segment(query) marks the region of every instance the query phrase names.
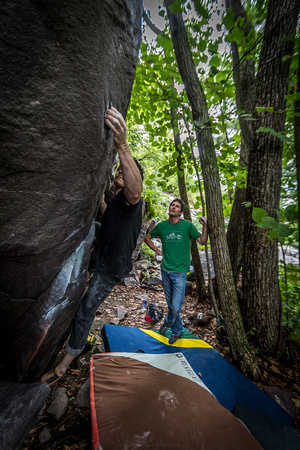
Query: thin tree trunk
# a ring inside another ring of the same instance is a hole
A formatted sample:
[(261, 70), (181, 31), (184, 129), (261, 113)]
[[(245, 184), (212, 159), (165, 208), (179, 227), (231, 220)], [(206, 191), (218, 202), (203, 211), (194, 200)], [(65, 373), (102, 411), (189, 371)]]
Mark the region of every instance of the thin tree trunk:
[[(198, 248), (196, 241), (192, 240), (191, 247), (191, 253), (194, 270), (196, 281), (196, 290), (198, 301), (199, 301), (206, 295), (206, 291), (205, 282), (203, 271), (201, 264)], [(188, 199), (184, 175), (184, 171), (181, 167), (181, 158), (182, 152), (180, 149), (180, 136), (179, 132), (175, 133), (175, 110), (171, 107), (172, 126), (173, 130), (175, 147), (176, 151), (180, 154), (177, 160), (177, 166), (183, 173), (182, 177), (178, 175), (178, 181), (180, 196), (181, 200), (187, 205), (189, 204)], [(143, 19), (153, 32), (157, 35), (161, 34), (163, 32), (153, 24), (144, 9), (143, 14)], [(184, 214), (184, 218), (187, 220), (192, 221), (191, 215), (189, 209), (185, 209)]]
[[(245, 230), (247, 243), (243, 268), (243, 281), (246, 318), (248, 323), (248, 329), (256, 330), (258, 346), (264, 351), (273, 352), (279, 347), (282, 327), (282, 304), (278, 278), (278, 240), (270, 241), (266, 236), (265, 230), (257, 227), (251, 216), (253, 206), (264, 209), (268, 216), (277, 218), (276, 212), (279, 208), (280, 197), (283, 141), (269, 132), (254, 133), (250, 155), (247, 188), (247, 201), (251, 202), (252, 207), (247, 209), (247, 218)], [(293, 41), (289, 38), (295, 35), (298, 12), (296, 0), (284, 0), (280, 1), (270, 0), (264, 34), (256, 83), (256, 105), (262, 107), (274, 107), (275, 112), (264, 112), (260, 114), (255, 114), (257, 121), (253, 124), (256, 130), (260, 127), (265, 127), (283, 133), (285, 129), (285, 111), (286, 101), (284, 97), (287, 93), (290, 63), (291, 58), (285, 59), (285, 55), (292, 55), (293, 49)]]
[[(191, 247), (191, 253), (194, 270), (196, 281), (196, 290), (198, 302), (205, 297), (206, 293), (205, 281), (200, 259), (200, 257), (197, 244), (195, 240), (192, 240)], [(179, 147), (180, 145), (180, 137), (179, 132), (175, 134), (174, 130), (175, 128), (175, 111), (171, 108), (172, 125), (174, 136), (175, 148), (179, 155), (177, 159), (177, 167), (183, 172), (182, 176), (178, 175), (178, 182), (181, 200), (187, 205), (189, 205), (184, 175), (184, 171), (181, 167), (182, 161), (182, 152)], [(190, 209), (184, 209), (184, 218), (187, 220), (192, 221)]]
[(165, 0), (171, 31), (173, 44), (178, 65), (187, 93), (195, 122), (202, 122), (205, 126), (201, 131), (197, 126), (197, 140), (201, 163), (205, 189), (207, 208), (208, 224), (220, 300), (226, 328), (233, 356), (235, 360), (245, 374), (254, 378), (258, 378), (259, 370), (247, 340), (240, 313), (230, 262), (230, 258), (226, 238), (218, 169), (206, 101), (201, 84), (198, 79), (181, 13), (172, 14), (169, 8), (173, 0)]

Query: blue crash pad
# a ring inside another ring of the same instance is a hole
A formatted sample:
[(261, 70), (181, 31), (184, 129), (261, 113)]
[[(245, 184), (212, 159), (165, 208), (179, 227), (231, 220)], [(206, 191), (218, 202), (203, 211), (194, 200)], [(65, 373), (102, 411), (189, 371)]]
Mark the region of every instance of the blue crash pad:
[(292, 424), (295, 420), (284, 409), (261, 390), (230, 363), (220, 354), (208, 344), (198, 338), (185, 329), (181, 339), (177, 340), (175, 344), (171, 345), (167, 342), (170, 335), (169, 329), (164, 337), (157, 332), (159, 331), (140, 329), (131, 327), (105, 324), (102, 330), (102, 335), (106, 352), (129, 352), (133, 353), (139, 351), (152, 354), (171, 353), (182, 352), (185, 357), (196, 373), (221, 404), (232, 412), (236, 404), (243, 405), (267, 417), (288, 424)]
[(260, 443), (264, 450), (300, 450), (300, 430), (294, 427), (275, 420), (273, 420), (263, 415), (253, 411), (241, 405), (236, 405), (233, 412), (235, 416), (243, 422), (254, 437)]

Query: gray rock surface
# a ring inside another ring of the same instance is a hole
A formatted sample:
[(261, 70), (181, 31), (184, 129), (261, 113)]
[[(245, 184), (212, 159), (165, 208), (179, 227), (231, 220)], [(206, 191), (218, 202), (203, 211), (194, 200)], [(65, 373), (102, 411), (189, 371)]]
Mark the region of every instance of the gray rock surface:
[(89, 377), (81, 387), (80, 390), (79, 390), (75, 400), (75, 404), (79, 406), (79, 407), (83, 407), (90, 408), (90, 380)]
[(45, 383), (20, 383), (0, 382), (0, 448), (4, 450), (9, 449), (17, 449), (26, 437), (30, 425), (34, 423), (40, 411), (51, 392), (50, 387)]
[(51, 436), (50, 432), (47, 427), (44, 427), (39, 434), (39, 442), (42, 444), (46, 443), (49, 439), (50, 441)]
[[(93, 219), (96, 215), (100, 198), (107, 184), (115, 158), (112, 133), (104, 124), (105, 112), (111, 104), (126, 116), (136, 68), (141, 36), (142, 0), (124, 0), (116, 2), (105, 0), (99, 2), (74, 0), (57, 2), (9, 0), (0, 4), (0, 18), (2, 26), (0, 32), (1, 157), (0, 174), (0, 255), (0, 380), (34, 381), (52, 364), (67, 335), (85, 284), (87, 266), (91, 247), (90, 232)], [(71, 281), (66, 285), (65, 276)]]
[(56, 418), (56, 420), (59, 420), (63, 415), (66, 411), (68, 406), (68, 398), (66, 392), (66, 388), (60, 387), (56, 390), (54, 397), (54, 398), (50, 405), (47, 409), (46, 412)]
[(127, 312), (124, 308), (118, 307), (115, 312), (116, 313), (116, 317), (120, 320), (123, 320), (124, 318), (127, 314)]

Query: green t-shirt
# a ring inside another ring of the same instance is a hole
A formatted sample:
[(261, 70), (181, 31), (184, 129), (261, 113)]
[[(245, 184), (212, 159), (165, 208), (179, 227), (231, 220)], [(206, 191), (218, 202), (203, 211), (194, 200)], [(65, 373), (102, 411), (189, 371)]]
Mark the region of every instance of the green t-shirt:
[(188, 272), (190, 268), (190, 257), (191, 239), (197, 239), (200, 235), (200, 234), (192, 223), (186, 220), (181, 219), (177, 224), (170, 224), (168, 220), (158, 223), (150, 233), (152, 237), (159, 237), (162, 242), (162, 249), (163, 255), (162, 270), (172, 272)]

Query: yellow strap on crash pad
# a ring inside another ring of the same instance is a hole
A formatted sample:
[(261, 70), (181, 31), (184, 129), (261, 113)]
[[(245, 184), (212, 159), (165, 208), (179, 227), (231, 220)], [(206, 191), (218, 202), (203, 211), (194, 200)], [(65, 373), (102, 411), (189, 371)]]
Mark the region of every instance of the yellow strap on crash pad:
[[(203, 348), (212, 348), (212, 346), (211, 346), (205, 342), (199, 339), (185, 338), (180, 338), (172, 345), (177, 347), (190, 348), (198, 347)], [(167, 345), (170, 345), (168, 341), (170, 339), (162, 335), (151, 330), (145, 329), (139, 329), (142, 331), (159, 341)]]

